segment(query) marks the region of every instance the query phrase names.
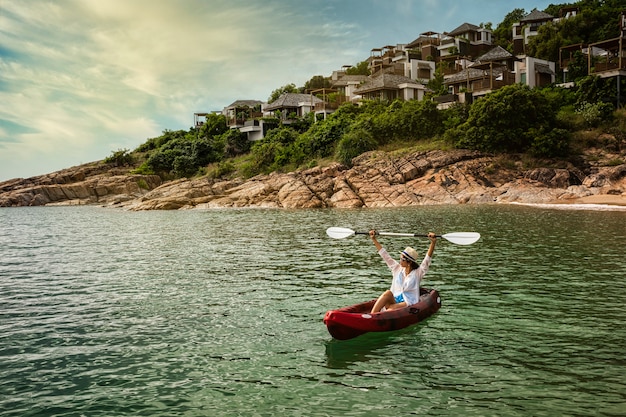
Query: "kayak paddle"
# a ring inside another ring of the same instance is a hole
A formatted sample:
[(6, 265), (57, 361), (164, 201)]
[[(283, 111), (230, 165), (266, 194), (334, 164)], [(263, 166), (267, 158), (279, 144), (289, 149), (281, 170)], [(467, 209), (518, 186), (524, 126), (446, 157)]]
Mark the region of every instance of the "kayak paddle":
[[(480, 234), (476, 232), (454, 232), (436, 236), (458, 245), (469, 245), (474, 243), (480, 239)], [(328, 236), (335, 239), (343, 239), (358, 234), (368, 235), (370, 232), (358, 232), (347, 228), (337, 227), (331, 227), (326, 230)], [(427, 235), (410, 233), (377, 232), (378, 235), (385, 236), (416, 237), (427, 237)]]

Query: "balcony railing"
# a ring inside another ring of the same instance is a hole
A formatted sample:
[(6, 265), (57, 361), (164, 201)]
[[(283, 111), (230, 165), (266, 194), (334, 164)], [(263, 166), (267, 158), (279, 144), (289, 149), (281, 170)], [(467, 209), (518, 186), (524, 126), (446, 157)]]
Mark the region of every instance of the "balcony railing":
[(332, 103), (315, 103), (314, 107), (314, 111), (318, 112), (321, 111), (335, 110), (339, 108), (339, 104), (334, 102)]
[(502, 80), (495, 79), (497, 77), (486, 77), (485, 79), (475, 80), (471, 82), (471, 88), (473, 92), (478, 92), (488, 90), (495, 90), (501, 88), (505, 86), (515, 84), (515, 75), (510, 73), (505, 73)]
[(264, 115), (260, 112), (254, 112), (252, 111), (247, 114), (246, 115), (243, 111), (242, 113), (238, 113), (238, 117), (229, 117), (227, 121), (227, 125), (230, 127), (237, 126), (242, 126), (245, 124), (247, 120), (261, 117)]
[(618, 61), (600, 62), (595, 63), (592, 69), (592, 73), (593, 73), (616, 70), (618, 69), (626, 69), (626, 59), (623, 59), (621, 68), (620, 68), (619, 63)]

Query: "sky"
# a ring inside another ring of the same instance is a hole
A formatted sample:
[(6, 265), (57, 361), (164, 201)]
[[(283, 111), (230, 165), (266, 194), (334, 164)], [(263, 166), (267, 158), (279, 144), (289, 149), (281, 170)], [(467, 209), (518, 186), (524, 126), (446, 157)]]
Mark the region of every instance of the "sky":
[(299, 87), (316, 75), (328, 76), (345, 65), (354, 65), (368, 58), (373, 48), (409, 43), (426, 31), (449, 32), (466, 22), (478, 25), (491, 22), (494, 28), (515, 8), (544, 10), (551, 2), (535, 0), (157, 0), (0, 0), (0, 182), (14, 178), (27, 178), (102, 159), (121, 149), (133, 150), (150, 138), (160, 136), (164, 130), (191, 129), (194, 113), (220, 110), (237, 100), (267, 100), (274, 90), (291, 83)]

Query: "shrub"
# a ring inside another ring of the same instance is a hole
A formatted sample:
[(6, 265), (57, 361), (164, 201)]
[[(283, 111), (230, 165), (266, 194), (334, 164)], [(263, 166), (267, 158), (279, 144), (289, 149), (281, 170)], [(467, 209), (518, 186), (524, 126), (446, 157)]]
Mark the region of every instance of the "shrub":
[(254, 143), (251, 149), (252, 160), (247, 168), (248, 174), (250, 176), (270, 171), (270, 167), (274, 165), (274, 162), (277, 156), (282, 151), (283, 145), (277, 141), (269, 140), (266, 138)]
[(570, 132), (563, 129), (554, 128), (546, 132), (542, 130), (537, 131), (533, 130), (529, 131), (530, 135), (534, 137), (530, 149), (531, 154), (538, 157), (553, 157), (566, 156), (569, 150)]
[(137, 181), (137, 184), (140, 189), (149, 190), (150, 188), (145, 179), (141, 178)]
[(332, 114), (325, 120), (320, 121), (316, 123), (306, 132), (297, 139), (295, 145), (298, 149), (297, 152), (302, 153), (308, 157), (319, 157), (324, 158), (332, 155), (336, 144), (341, 138), (350, 128), (355, 118), (355, 112), (354, 114), (348, 106), (345, 111), (337, 111)]
[(607, 166), (617, 166), (621, 165), (625, 163), (623, 159), (617, 158), (610, 160), (607, 162)]
[(158, 151), (150, 156), (146, 162), (147, 166), (150, 170), (154, 172), (169, 173), (173, 168), (174, 162), (176, 158), (181, 155), (181, 151), (174, 149), (167, 149), (162, 151)]
[(356, 129), (345, 134), (338, 143), (335, 157), (340, 162), (346, 165), (350, 166), (353, 158), (365, 152), (376, 149), (378, 144), (370, 132), (363, 129)]
[(147, 161), (144, 161), (140, 166), (130, 172), (132, 172), (133, 174), (152, 175), (156, 173), (149, 166)]
[(490, 152), (526, 152), (532, 145), (536, 131), (549, 131), (555, 124), (557, 109), (553, 100), (538, 90), (531, 90), (529, 87), (517, 84), (501, 88), (474, 103), (471, 107), (467, 121), (456, 128), (446, 132), (445, 137), (460, 147)]
[(248, 139), (247, 134), (241, 132), (237, 129), (231, 129), (221, 137), (225, 143), (224, 148), (224, 152), (225, 156), (233, 157), (247, 153), (251, 147), (251, 143)]
[(156, 149), (160, 148), (169, 142), (173, 140), (179, 139), (185, 137), (187, 133), (183, 130), (173, 131), (165, 129), (160, 137), (153, 138), (149, 139), (143, 144), (138, 147), (137, 151), (141, 152), (145, 152)]
[(236, 171), (236, 167), (232, 162), (228, 161), (223, 161), (216, 164), (218, 165), (208, 172), (208, 176), (211, 178), (220, 178), (229, 174)]
[(442, 111), (442, 122), (444, 131), (455, 128), (462, 124), (468, 119), (469, 113), (469, 106), (465, 104), (459, 103), (455, 103), (450, 107)]
[(610, 103), (596, 102), (598, 103), (581, 102), (576, 108), (576, 113), (581, 115), (587, 126), (588, 127), (597, 127), (601, 122), (611, 120), (613, 113), (613, 107)]
[(123, 166), (132, 165), (134, 162), (134, 158), (128, 149), (120, 149), (111, 153), (112, 155), (104, 159), (104, 163), (109, 164), (113, 164), (118, 167)]
[(194, 175), (198, 170), (198, 166), (194, 162), (194, 157), (187, 155), (179, 155), (174, 159), (173, 166), (173, 173), (180, 177), (190, 177)]

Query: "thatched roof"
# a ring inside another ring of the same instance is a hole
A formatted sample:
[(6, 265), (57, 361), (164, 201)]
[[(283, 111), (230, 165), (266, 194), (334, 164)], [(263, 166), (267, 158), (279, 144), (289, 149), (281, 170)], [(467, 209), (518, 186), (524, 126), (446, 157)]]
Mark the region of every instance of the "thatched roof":
[(430, 35), (439, 35), (435, 32), (424, 32), (417, 38), (406, 45), (406, 49), (411, 49), (415, 48), (420, 47), (426, 44), (426, 45), (433, 44), (434, 41), (436, 44), (439, 39)]
[(546, 64), (536, 63), (535, 65), (535, 69), (537, 72), (552, 75), (556, 75), (554, 71)]
[(472, 31), (477, 31), (481, 28), (480, 27), (469, 23), (464, 23), (452, 31), (444, 34), (447, 34), (445, 35), (452, 37), (466, 33)]
[(283, 93), (280, 97), (265, 108), (266, 111), (276, 110), (282, 108), (297, 108), (299, 104), (303, 102), (316, 104), (324, 101), (317, 97), (310, 94)]
[(525, 23), (552, 20), (553, 16), (546, 13), (540, 11), (535, 8), (527, 15), (520, 20), (521, 23)]
[(513, 55), (506, 50), (500, 46), (496, 46), (484, 54), (477, 58), (473, 66), (479, 64), (487, 63), (497, 61), (501, 61), (513, 58)]
[(410, 78), (393, 74), (384, 73), (370, 78), (353, 92), (357, 94), (384, 89), (399, 89), (399, 85), (404, 84), (409, 84), (420, 85), (416, 81)]
[(333, 82), (332, 81), (332, 86), (335, 87), (339, 87), (346, 86), (349, 84), (359, 83), (367, 81), (368, 77), (369, 76), (363, 75), (345, 75)]
[[(444, 84), (452, 84), (469, 80), (483, 78), (486, 74), (485, 70), (474, 68), (469, 68), (451, 75), (444, 78)], [(492, 72), (493, 76), (498, 76), (503, 73), (503, 68), (499, 67), (500, 68), (493, 68)]]
[(244, 107), (253, 108), (258, 105), (260, 105), (264, 102), (257, 100), (237, 100), (225, 108), (242, 108)]

